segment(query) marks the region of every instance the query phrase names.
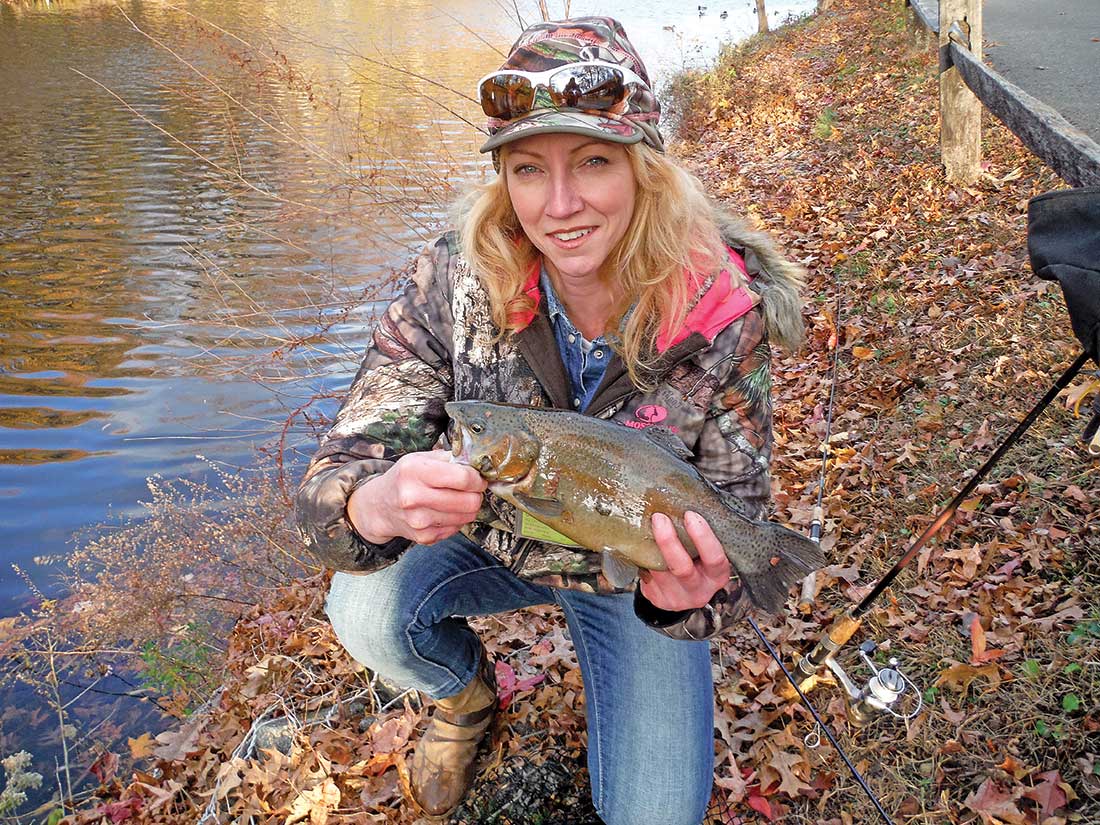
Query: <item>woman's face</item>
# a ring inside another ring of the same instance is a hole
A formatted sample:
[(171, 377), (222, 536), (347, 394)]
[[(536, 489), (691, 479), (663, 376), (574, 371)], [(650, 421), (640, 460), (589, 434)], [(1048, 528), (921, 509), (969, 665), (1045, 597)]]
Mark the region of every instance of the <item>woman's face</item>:
[(573, 134), (547, 134), (523, 138), (505, 146), (501, 157), (510, 199), (525, 234), (543, 255), (548, 269), (559, 281), (595, 277), (610, 253), (624, 236), (633, 215), (637, 185), (624, 145)]

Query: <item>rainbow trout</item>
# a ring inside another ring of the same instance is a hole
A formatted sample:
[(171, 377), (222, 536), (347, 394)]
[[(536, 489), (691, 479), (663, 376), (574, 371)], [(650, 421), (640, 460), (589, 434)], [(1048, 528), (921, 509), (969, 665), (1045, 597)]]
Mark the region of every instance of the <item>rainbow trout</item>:
[(711, 526), (754, 605), (774, 614), (783, 610), (790, 586), (826, 562), (820, 548), (806, 537), (776, 523), (748, 518), (742, 500), (718, 489), (685, 460), (691, 454), (672, 431), (651, 427), (640, 431), (572, 412), (475, 401), (448, 402), (454, 462), (471, 465), (486, 479), (492, 492), (590, 551), (603, 553), (603, 569), (609, 580), (622, 587), (642, 568), (661, 571), (667, 567), (651, 533), (651, 515), (660, 512), (672, 518), (683, 546), (693, 558), (699, 554), (683, 527), (683, 514), (689, 509), (701, 514)]

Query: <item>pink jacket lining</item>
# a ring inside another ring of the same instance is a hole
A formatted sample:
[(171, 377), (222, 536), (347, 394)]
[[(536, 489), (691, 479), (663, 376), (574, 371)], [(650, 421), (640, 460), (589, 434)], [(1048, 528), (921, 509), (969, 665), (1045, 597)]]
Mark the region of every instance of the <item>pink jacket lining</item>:
[[(728, 269), (723, 269), (712, 285), (689, 312), (680, 327), (674, 332), (664, 328), (658, 336), (656, 344), (660, 354), (697, 332), (701, 334), (711, 343), (722, 330), (749, 311), (759, 302), (760, 298), (745, 285), (753, 280), (748, 274), (743, 258), (734, 250), (727, 246), (728, 258), (740, 272), (742, 283), (734, 288)], [(539, 286), (540, 266), (537, 262), (532, 268), (524, 287), (524, 293), (534, 301), (534, 308), (513, 316), (518, 323), (518, 332), (533, 321), (542, 296)], [(696, 286), (703, 277), (692, 272), (689, 276)]]

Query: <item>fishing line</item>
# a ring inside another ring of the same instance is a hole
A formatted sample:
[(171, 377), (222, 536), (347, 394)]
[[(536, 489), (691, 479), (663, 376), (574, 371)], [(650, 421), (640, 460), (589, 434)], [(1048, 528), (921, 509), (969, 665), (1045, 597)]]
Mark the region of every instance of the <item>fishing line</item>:
[(829, 726), (824, 722), (815, 708), (781, 660), (780, 656), (771, 644), (753, 618), (749, 616), (748, 622), (761, 640), (792, 686), (803, 703), (813, 716), (819, 728), (837, 751), (857, 782), (862, 788), (877, 810), (887, 825), (895, 825), (865, 780), (856, 768), (833, 734)]

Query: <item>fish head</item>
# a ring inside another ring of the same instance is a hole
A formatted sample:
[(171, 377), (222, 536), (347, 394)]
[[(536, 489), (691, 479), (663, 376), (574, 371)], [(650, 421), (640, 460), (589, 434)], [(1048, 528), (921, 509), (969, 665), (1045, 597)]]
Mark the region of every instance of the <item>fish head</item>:
[(450, 435), (454, 462), (470, 465), (490, 482), (513, 483), (527, 476), (534, 466), (539, 454), (540, 442), (524, 422), (523, 408), (480, 401), (447, 402), (445, 408), (451, 419)]

